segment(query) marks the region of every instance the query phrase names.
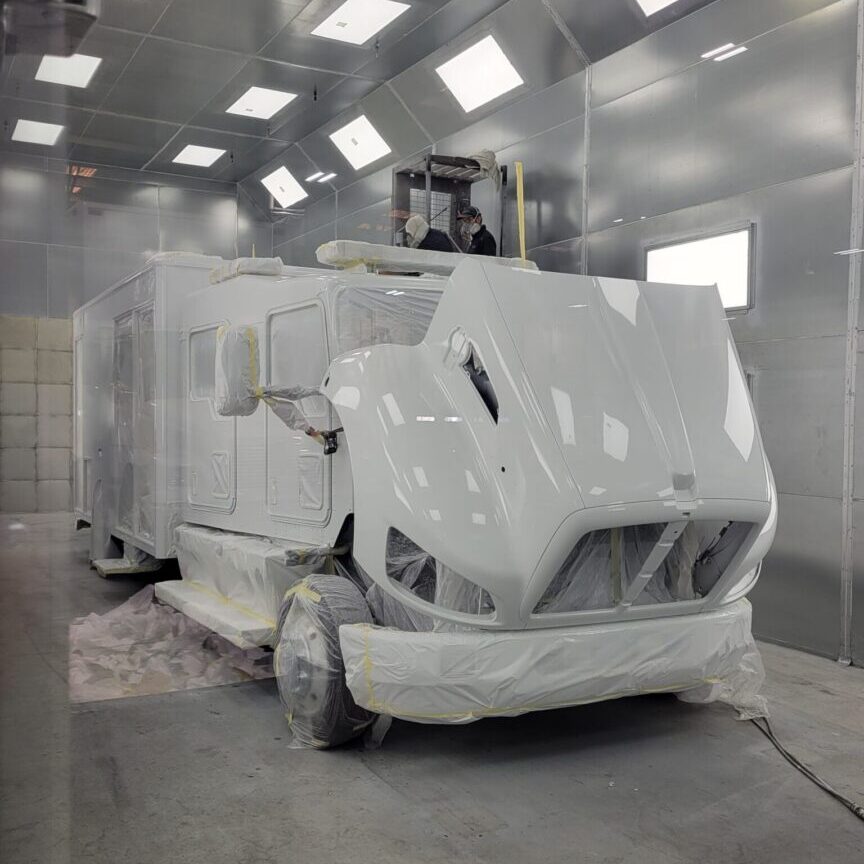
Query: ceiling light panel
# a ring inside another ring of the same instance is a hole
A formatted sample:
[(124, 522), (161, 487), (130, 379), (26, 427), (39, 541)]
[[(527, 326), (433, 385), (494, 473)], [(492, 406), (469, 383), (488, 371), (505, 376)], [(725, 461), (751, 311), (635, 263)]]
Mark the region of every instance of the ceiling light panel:
[(68, 57), (49, 55), (43, 56), (35, 76), (35, 80), (82, 88), (86, 88), (98, 67), (102, 62), (101, 58), (80, 54), (74, 54)]
[(324, 171), (318, 171), (306, 178), (306, 182), (313, 182), (324, 176)]
[(215, 163), (226, 151), (222, 149), (208, 147), (196, 145), (186, 145), (173, 160), (174, 163), (204, 167), (209, 167)]
[(469, 112), (516, 88), (524, 83), (522, 78), (510, 62), (494, 38), (491, 34), (437, 68), (436, 71), (465, 111)]
[(62, 125), (19, 119), (12, 134), (12, 140), (24, 143), (31, 143), (52, 146), (56, 143), (64, 127)]
[(296, 98), (297, 94), (288, 92), (253, 86), (225, 111), (229, 113), (262, 119), (269, 119), (281, 110)]
[(286, 208), (306, 198), (307, 194), (299, 183), (285, 166), (281, 166), (270, 174), (262, 178), (261, 182), (281, 207)]
[(365, 115), (361, 115), (355, 120), (329, 135), (335, 145), (351, 164), (354, 169), (358, 170), (392, 152), (390, 147), (374, 127)]
[(735, 47), (735, 43), (726, 43), (701, 55), (701, 59), (709, 59), (726, 52)]
[(678, 0), (636, 0), (636, 1), (646, 16), (650, 16), (678, 2)]
[(347, 0), (311, 32), (314, 35), (361, 46), (410, 8), (409, 4), (387, 0)]

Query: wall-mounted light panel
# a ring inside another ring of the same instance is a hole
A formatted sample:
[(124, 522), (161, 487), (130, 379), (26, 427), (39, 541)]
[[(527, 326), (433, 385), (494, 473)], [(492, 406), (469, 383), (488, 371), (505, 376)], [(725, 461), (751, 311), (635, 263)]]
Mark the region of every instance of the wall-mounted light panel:
[(307, 193), (285, 166), (281, 166), (275, 171), (261, 179), (261, 182), (281, 207), (286, 208), (295, 204), (307, 197)]
[(12, 140), (24, 143), (31, 143), (52, 146), (56, 143), (64, 128), (62, 125), (19, 119), (12, 134)]
[(645, 15), (649, 17), (654, 14), (678, 2), (678, 0), (636, 0)]
[(244, 94), (227, 109), (225, 113), (230, 113), (262, 119), (269, 119), (296, 98), (298, 94), (254, 86), (248, 89)]
[(175, 163), (203, 167), (209, 167), (215, 163), (226, 151), (221, 149), (197, 145), (187, 145), (171, 160)]
[(465, 111), (469, 112), (522, 85), (524, 81), (502, 50), (493, 36), (489, 35), (443, 64), (437, 67), (436, 71)]
[(697, 285), (717, 285), (724, 307), (728, 310), (741, 310), (751, 307), (751, 263), (753, 231), (749, 228), (652, 248), (647, 251), (646, 278), (650, 282)]
[(313, 35), (361, 46), (410, 8), (409, 4), (387, 0), (347, 0), (311, 32)]
[(82, 88), (86, 88), (102, 60), (101, 58), (82, 54), (74, 54), (68, 57), (49, 55), (43, 56), (35, 76), (35, 80)]
[(360, 116), (340, 129), (330, 134), (330, 139), (350, 163), (354, 169), (358, 170), (392, 152), (390, 147), (374, 127), (365, 115)]

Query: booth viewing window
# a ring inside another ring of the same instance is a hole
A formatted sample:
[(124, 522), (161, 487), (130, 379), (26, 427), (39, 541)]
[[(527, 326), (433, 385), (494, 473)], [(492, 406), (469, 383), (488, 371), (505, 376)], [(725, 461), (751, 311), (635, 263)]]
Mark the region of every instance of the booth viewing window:
[(752, 277), (753, 227), (749, 226), (741, 229), (655, 247), (647, 250), (646, 263), (646, 279), (651, 282), (680, 284), (717, 284), (724, 307), (729, 311), (742, 311), (752, 307)]

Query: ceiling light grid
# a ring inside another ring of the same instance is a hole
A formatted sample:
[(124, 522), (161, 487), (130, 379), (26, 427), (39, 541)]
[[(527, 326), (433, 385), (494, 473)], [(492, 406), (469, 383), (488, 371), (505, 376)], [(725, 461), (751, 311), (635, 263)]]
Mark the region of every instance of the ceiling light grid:
[(435, 69), (437, 73), (465, 111), (470, 112), (524, 84), (523, 80), (492, 35), (488, 35)]
[(226, 152), (224, 149), (214, 148), (204, 146), (188, 144), (174, 157), (173, 162), (179, 164), (201, 167), (210, 167)]
[(11, 136), (12, 140), (22, 143), (30, 143), (48, 146), (53, 146), (57, 141), (64, 128), (62, 125), (23, 119), (19, 119)]
[(329, 135), (330, 139), (350, 163), (355, 170), (359, 170), (392, 152), (391, 148), (365, 115), (361, 115), (354, 120)]
[(296, 93), (276, 90), (256, 86), (252, 86), (225, 111), (228, 113), (260, 119), (270, 119), (290, 103), (297, 97)]
[(410, 8), (409, 4), (392, 0), (347, 0), (312, 31), (312, 35), (356, 45), (363, 45)]
[(307, 193), (286, 167), (282, 165), (274, 171), (261, 179), (262, 183), (281, 208), (288, 208), (307, 197)]
[(43, 56), (35, 76), (35, 80), (86, 89), (102, 60), (101, 58), (82, 54), (74, 54), (68, 57), (49, 55)]

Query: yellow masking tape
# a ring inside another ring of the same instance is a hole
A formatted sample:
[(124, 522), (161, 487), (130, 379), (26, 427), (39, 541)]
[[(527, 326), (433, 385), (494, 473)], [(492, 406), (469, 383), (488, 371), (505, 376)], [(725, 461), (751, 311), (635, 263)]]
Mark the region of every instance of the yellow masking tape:
[(295, 595), (303, 597), (317, 603), (321, 601), (321, 595), (309, 587), (305, 580), (303, 580), (287, 590), (283, 598), (283, 602), (290, 597)]
[(517, 201), (518, 225), (520, 248), (520, 256), (524, 261), (527, 257), (526, 248), (525, 213), (524, 196), (524, 174), (523, 163), (520, 161), (515, 161), (517, 188)]
[(226, 597), (208, 586), (194, 580), (184, 580), (192, 587), (198, 591), (212, 597), (221, 603), (235, 609), (252, 618), (257, 619), (271, 628), (275, 628), (276, 624), (275, 620), (268, 618), (253, 610)]

